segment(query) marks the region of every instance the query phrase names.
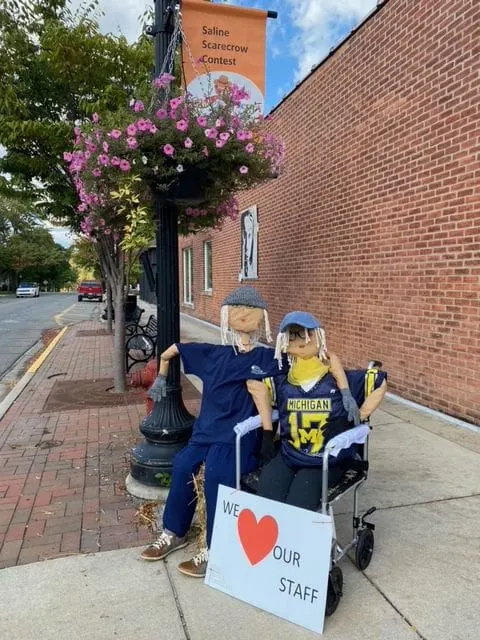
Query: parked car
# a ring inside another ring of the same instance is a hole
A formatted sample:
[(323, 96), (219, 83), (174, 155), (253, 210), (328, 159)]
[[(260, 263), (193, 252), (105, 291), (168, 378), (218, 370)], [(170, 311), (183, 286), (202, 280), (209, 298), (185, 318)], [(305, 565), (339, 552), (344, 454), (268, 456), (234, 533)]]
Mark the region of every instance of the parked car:
[(22, 282), (16, 289), (16, 298), (25, 297), (39, 297), (39, 285), (35, 283)]
[(78, 301), (82, 301), (84, 299), (95, 299), (101, 302), (103, 299), (103, 288), (101, 282), (97, 281), (84, 281), (79, 284), (77, 288)]

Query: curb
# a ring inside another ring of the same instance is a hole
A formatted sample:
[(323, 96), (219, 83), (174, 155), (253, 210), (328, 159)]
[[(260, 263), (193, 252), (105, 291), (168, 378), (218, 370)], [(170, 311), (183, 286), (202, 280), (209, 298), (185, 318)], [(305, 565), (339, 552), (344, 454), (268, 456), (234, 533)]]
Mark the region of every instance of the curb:
[(12, 390), (0, 404), (0, 421), (12, 405), (29, 383), (43, 363), (53, 350), (59, 341), (67, 331), (68, 327), (63, 327), (59, 333), (50, 343), (42, 354), (34, 362)]

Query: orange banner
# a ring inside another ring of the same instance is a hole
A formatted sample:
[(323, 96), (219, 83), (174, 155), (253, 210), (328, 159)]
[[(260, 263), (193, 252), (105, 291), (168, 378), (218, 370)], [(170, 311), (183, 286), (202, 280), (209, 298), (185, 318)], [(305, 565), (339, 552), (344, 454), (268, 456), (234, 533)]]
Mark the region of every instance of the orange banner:
[(236, 84), (245, 88), (249, 95), (248, 103), (258, 104), (263, 111), (265, 88), (265, 53), (267, 12), (259, 10), (242, 8), (223, 4), (215, 4), (201, 0), (182, 0), (181, 5), (183, 28), (186, 39), (182, 46), (185, 81), (186, 88), (193, 96), (209, 99), (230, 84)]

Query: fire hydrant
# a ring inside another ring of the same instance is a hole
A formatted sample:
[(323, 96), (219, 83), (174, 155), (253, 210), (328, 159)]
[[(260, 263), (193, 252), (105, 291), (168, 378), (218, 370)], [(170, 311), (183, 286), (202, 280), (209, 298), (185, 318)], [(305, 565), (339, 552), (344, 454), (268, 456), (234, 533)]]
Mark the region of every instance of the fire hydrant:
[(139, 387), (143, 389), (142, 397), (144, 398), (146, 406), (146, 415), (148, 415), (152, 412), (154, 404), (153, 400), (147, 396), (147, 392), (155, 380), (158, 372), (157, 367), (157, 360), (154, 358), (148, 362), (146, 366), (143, 369), (135, 371), (129, 374), (128, 381), (129, 385), (133, 387)]

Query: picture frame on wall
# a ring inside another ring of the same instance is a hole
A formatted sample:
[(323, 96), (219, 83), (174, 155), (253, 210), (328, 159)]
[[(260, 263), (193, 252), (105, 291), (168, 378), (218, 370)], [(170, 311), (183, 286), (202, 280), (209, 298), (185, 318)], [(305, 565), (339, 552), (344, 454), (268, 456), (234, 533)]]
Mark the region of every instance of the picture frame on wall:
[(239, 281), (247, 280), (258, 279), (258, 215), (257, 206), (254, 205), (241, 212), (241, 270), (239, 276)]

